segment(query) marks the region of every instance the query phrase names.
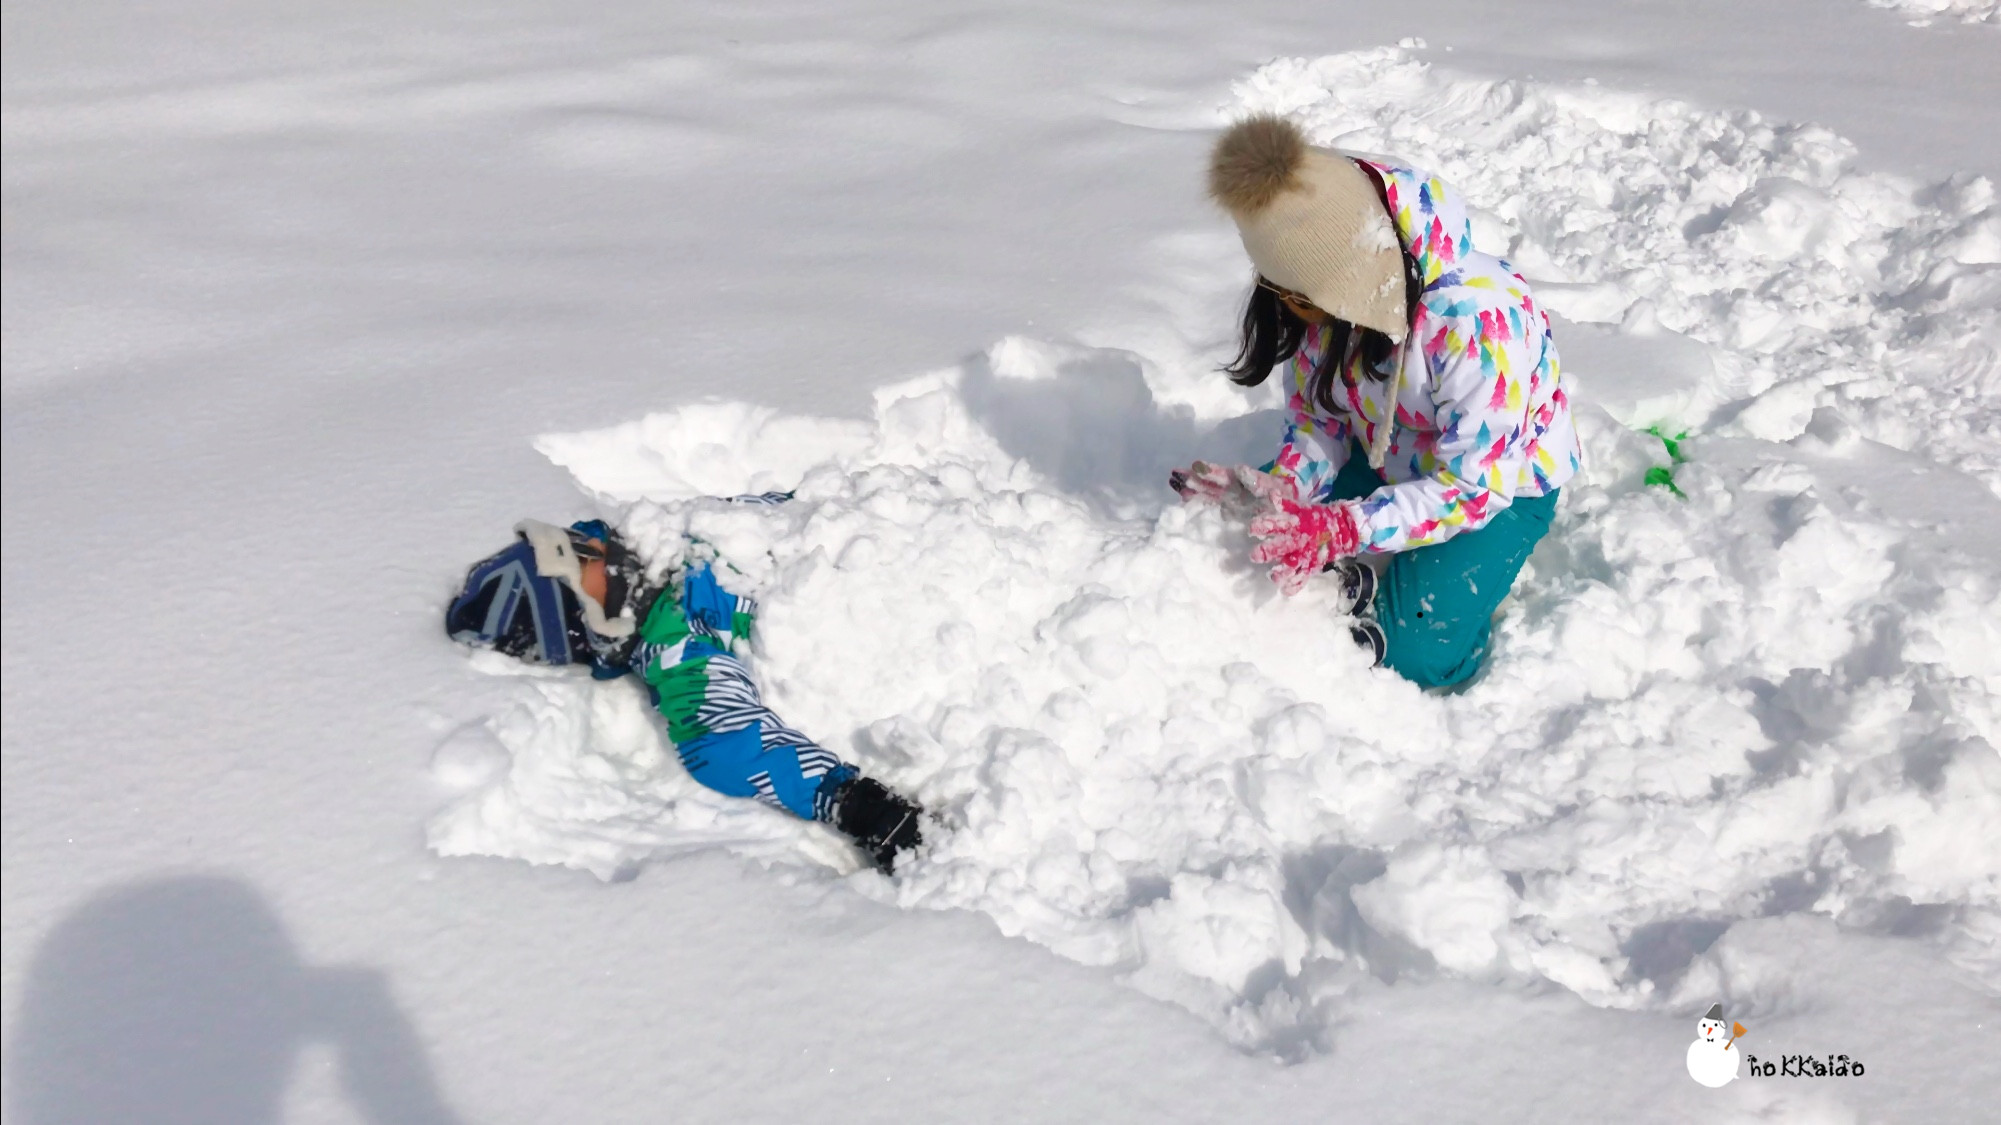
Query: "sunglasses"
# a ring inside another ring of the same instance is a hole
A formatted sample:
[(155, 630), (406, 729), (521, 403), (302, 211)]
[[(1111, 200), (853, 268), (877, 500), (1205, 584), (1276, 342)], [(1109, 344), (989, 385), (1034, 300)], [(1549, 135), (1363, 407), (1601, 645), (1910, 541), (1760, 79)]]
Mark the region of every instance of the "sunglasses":
[(1308, 310), (1317, 310), (1318, 307), (1310, 299), (1304, 295), (1275, 284), (1260, 276), (1257, 281), (1258, 287), (1263, 288), (1273, 293), (1283, 301)]

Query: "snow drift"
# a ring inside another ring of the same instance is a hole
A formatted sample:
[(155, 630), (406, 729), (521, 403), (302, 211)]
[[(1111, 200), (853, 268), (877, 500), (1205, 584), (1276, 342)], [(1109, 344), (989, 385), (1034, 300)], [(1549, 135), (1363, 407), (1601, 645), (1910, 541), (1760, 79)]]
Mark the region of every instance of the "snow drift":
[[(469, 791), (430, 825), (435, 850), (569, 864), (611, 879), (673, 851), (725, 845), (790, 871), (851, 874), (855, 889), (915, 908), (962, 909), (1203, 1015), (1241, 1046), (1290, 1053), (1313, 1046), (1357, 982), (1439, 973), (1528, 987), (1549, 980), (1599, 1005), (1771, 1011), (1790, 1002), (1765, 945), (1727, 956), (1731, 926), (1770, 915), (1820, 914), (1847, 930), (1908, 937), (2001, 986), (2001, 708), (2001, 546), (2000, 224), (1986, 179), (1923, 183), (1855, 170), (1849, 145), (1825, 131), (1585, 88), (1458, 80), (1386, 50), (1270, 64), (1244, 82), (1233, 107), (1294, 113), (1321, 142), (1406, 157), (1460, 184), (1488, 246), (1504, 247), (1554, 309), (1590, 462), (1503, 612), (1489, 669), (1463, 693), (1432, 695), (1364, 664), (1315, 591), (1286, 602), (1245, 558), (1243, 533), (1214, 510), (1165, 505), (1164, 470), (1195, 456), (1253, 458), (1277, 443), (1277, 416), (1246, 399), (1237, 418), (1197, 420), (1169, 368), (1143, 355), (1010, 338), (966, 364), (879, 390), (869, 421), (801, 418), (742, 403), (708, 403), (540, 443), (644, 548), (664, 557), (689, 533), (718, 545), (763, 603), (758, 669), (772, 706), (800, 729), (924, 800), (942, 822), (922, 858), (893, 883), (869, 874), (823, 830), (704, 792), (678, 770), (638, 690), (475, 660), (524, 684), (514, 707), (439, 747), (437, 774)], [(1671, 492), (1641, 482), (1671, 458), (1644, 425), (1687, 434)], [(794, 502), (768, 510), (702, 500), (702, 494), (797, 488)]]
[(1910, 16), (1912, 26), (1926, 26), (1936, 18), (1946, 18), (1965, 23), (2001, 24), (2001, 0), (1868, 0), (1872, 6), (1898, 11)]

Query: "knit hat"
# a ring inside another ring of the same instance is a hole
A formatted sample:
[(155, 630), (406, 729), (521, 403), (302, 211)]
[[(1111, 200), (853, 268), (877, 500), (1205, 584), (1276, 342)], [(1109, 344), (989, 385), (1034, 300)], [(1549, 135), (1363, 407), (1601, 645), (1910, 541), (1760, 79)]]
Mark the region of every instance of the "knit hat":
[(1261, 275), (1276, 285), (1301, 293), (1329, 314), (1402, 342), (1409, 330), (1403, 257), (1393, 224), (1367, 173), (1345, 154), (1309, 146), (1297, 124), (1270, 114), (1249, 117), (1225, 131), (1212, 152), (1208, 192), (1235, 220), (1244, 247)]

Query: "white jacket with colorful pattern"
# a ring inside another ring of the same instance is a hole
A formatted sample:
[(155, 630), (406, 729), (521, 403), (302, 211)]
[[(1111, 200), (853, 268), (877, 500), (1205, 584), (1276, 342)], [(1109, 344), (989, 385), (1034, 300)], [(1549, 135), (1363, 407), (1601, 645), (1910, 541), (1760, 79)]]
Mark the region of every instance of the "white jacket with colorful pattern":
[(1474, 249), (1465, 207), (1437, 177), (1407, 168), (1362, 160), (1382, 181), (1399, 236), (1416, 261), (1425, 283), (1408, 338), (1385, 362), (1381, 380), (1362, 373), (1363, 358), (1351, 353), (1332, 392), (1342, 409), (1329, 415), (1312, 402), (1306, 390), (1327, 336), (1316, 325), (1286, 367), (1288, 403), (1287, 437), (1269, 471), (1292, 482), (1301, 500), (1327, 502), (1330, 486), (1350, 455), (1351, 438), (1370, 453), (1370, 463), (1388, 483), (1356, 504), (1362, 551), (1383, 553), (1430, 545), (1484, 525), (1517, 498), (1547, 495), (1573, 476), (1582, 461), (1547, 317), (1534, 300), (1528, 284), (1506, 261)]

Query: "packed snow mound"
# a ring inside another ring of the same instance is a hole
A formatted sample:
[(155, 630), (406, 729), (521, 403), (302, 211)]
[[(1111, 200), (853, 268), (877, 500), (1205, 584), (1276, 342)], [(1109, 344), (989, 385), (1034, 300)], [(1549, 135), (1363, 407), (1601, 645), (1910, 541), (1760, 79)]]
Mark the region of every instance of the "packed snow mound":
[[(1995, 410), (1991, 188), (1978, 179), (1923, 186), (1850, 170), (1847, 146), (1827, 133), (1595, 91), (1451, 80), (1389, 50), (1267, 66), (1243, 86), (1242, 106), (1295, 112), (1321, 138), (1424, 162), (1496, 208), (1478, 221), (1578, 320), (1579, 423), (1589, 459), (1499, 622), (1488, 670), (1464, 692), (1432, 695), (1366, 664), (1318, 589), (1286, 601), (1251, 564), (1240, 519), (1167, 502), (1167, 466), (1276, 446), (1277, 418), (1256, 412), (1206, 428), (1150, 389), (1166, 376), (1142, 355), (1012, 339), (962, 366), (880, 389), (869, 421), (801, 418), (742, 403), (707, 403), (541, 444), (653, 558), (671, 559), (689, 535), (714, 545), (763, 604), (755, 668), (777, 713), (936, 813), (926, 849), (892, 881), (856, 873), (856, 889), (914, 908), (962, 909), (1202, 1015), (1243, 1046), (1287, 1054), (1312, 1048), (1358, 983), (1437, 973), (1532, 988), (1551, 981), (1599, 1005), (1783, 1010), (1785, 972), (1718, 935), (1766, 915), (1816, 914), (1848, 931), (1906, 936), (2001, 986), (2001, 851), (1985, 845), (2001, 815), (2001, 551), (1977, 538), (2001, 522), (1993, 444), (1979, 441)], [(796, 871), (856, 872), (857, 858), (824, 830), (703, 791), (678, 770), (638, 687), (524, 670), (517, 704), (439, 749), (439, 774), (469, 788), (429, 829), (436, 850), (566, 864), (615, 878), (655, 855), (720, 844)], [(1667, 457), (1637, 423), (1690, 428), (1672, 492), (1641, 483)], [(790, 504), (750, 508), (702, 496), (796, 486)]]
[[(1697, 953), (1735, 920), (1810, 910), (1864, 930), (1921, 936), (1974, 969), (1992, 970), (2001, 866), (1981, 840), (2001, 813), (2001, 774), (1993, 750), (2001, 645), (1992, 572), (1905, 548), (1921, 531), (1863, 512), (1817, 475), (1822, 443), (1713, 442), (1679, 472), (1686, 501), (1607, 470), (1576, 486), (1501, 627), (1491, 672), (1463, 695), (1433, 696), (1365, 665), (1316, 591), (1286, 602), (1243, 560), (1247, 542), (1216, 509), (1178, 507), (1127, 519), (1053, 485), (1036, 458), (1010, 455), (969, 403), (978, 368), (925, 377), (882, 391), (871, 441), (807, 471), (791, 504), (764, 509), (607, 488), (644, 464), (685, 479), (701, 451), (646, 443), (682, 418), (550, 443), (590, 456), (570, 464), (648, 551), (664, 558), (695, 534), (743, 568), (742, 585), (764, 601), (757, 670), (778, 712), (938, 813), (932, 846), (893, 885), (863, 875), (858, 887), (913, 907), (980, 910), (1016, 933), (1203, 1013), (1245, 1045), (1284, 1049), (1312, 1043), (1355, 976), (1442, 972), (1495, 981), (1553, 980), (1603, 1005), (1660, 1002)], [(568, 864), (615, 878), (652, 856), (720, 844), (763, 857), (853, 872), (856, 861), (824, 830), (703, 791), (677, 769), (637, 687), (527, 670), (523, 699), (491, 725), (511, 764), (431, 826), (438, 850)], [(1694, 977), (1735, 1004), (1769, 1003), (1756, 968), (1718, 962)], [(1624, 432), (1604, 426), (1591, 439), (1613, 465)]]

